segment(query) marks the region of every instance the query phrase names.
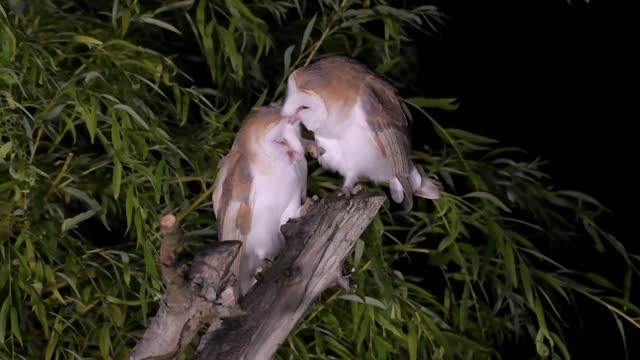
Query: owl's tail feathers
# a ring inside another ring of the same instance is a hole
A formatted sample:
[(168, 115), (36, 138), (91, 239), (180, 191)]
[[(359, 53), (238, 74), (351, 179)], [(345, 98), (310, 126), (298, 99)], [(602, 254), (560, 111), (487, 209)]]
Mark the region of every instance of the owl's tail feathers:
[[(241, 261), (239, 261), (239, 269), (238, 282), (240, 289), (240, 297), (244, 297), (249, 290), (254, 284), (254, 273), (256, 269), (259, 265), (260, 261), (259, 257), (254, 253), (250, 251), (245, 251), (241, 254), (243, 255)], [(236, 262), (238, 259), (236, 257)]]
[(416, 189), (414, 193), (417, 196), (428, 199), (439, 199), (441, 196), (439, 189), (425, 173), (421, 166), (416, 166), (415, 168), (419, 175), (419, 181), (416, 185)]
[(241, 295), (242, 291), (242, 283), (241, 264), (243, 260), (245, 250), (245, 246), (246, 245), (242, 244), (240, 250), (231, 266), (230, 272), (235, 276), (235, 282), (233, 286), (233, 290), (235, 301), (238, 301)]
[(258, 259), (256, 255), (246, 251), (246, 245), (242, 244), (239, 252), (231, 266), (231, 272), (235, 278), (235, 283), (233, 287), (234, 296), (237, 301), (246, 294), (253, 284), (253, 271), (257, 265)]
[(411, 185), (410, 178), (409, 176), (404, 176), (400, 175), (391, 179), (390, 184), (390, 190), (392, 198), (394, 202), (398, 203), (402, 202), (404, 209), (408, 211), (412, 208), (413, 204), (413, 189)]

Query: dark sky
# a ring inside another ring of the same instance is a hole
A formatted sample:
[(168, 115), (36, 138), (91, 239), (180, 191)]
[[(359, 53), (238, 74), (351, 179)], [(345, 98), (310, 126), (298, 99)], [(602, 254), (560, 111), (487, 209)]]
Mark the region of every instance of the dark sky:
[(442, 1), (442, 7), (452, 18), (441, 39), (424, 48), (423, 58), (432, 69), (425, 80), (433, 83), (434, 93), (444, 92), (461, 98), (460, 118), (467, 126), (499, 139), (505, 144), (522, 146), (554, 162), (548, 168), (562, 185), (580, 189), (595, 195), (619, 213), (632, 197), (637, 198), (631, 186), (632, 133), (629, 126), (637, 117), (630, 91), (638, 86), (630, 79), (632, 41), (622, 8), (604, 7), (597, 1), (587, 5), (577, 0), (570, 6), (563, 0), (519, 1), (489, 3), (478, 1)]
[[(441, 36), (428, 41), (422, 46), (421, 61), (424, 69), (421, 80), (432, 96), (458, 96), (461, 100), (460, 110), (450, 126), (463, 127), (500, 140), (502, 144), (522, 147), (530, 151), (532, 158), (539, 155), (553, 162), (544, 168), (552, 175), (557, 187), (578, 190), (593, 195), (613, 211), (612, 216), (602, 220), (602, 225), (620, 239), (631, 250), (640, 253), (636, 232), (631, 230), (632, 216), (639, 212), (630, 207), (637, 204), (637, 187), (634, 174), (636, 134), (631, 128), (638, 119), (635, 95), (639, 84), (632, 81), (632, 51), (640, 42), (632, 37), (630, 16), (633, 12), (609, 1), (593, 1), (589, 4), (576, 0), (570, 5), (565, 0), (513, 1), (494, 2), (449, 0), (436, 2), (451, 18)], [(609, 313), (587, 301), (579, 301), (579, 310), (588, 315), (583, 328), (571, 329), (575, 360), (598, 353), (607, 354), (609, 359), (620, 359), (622, 346), (615, 323)], [(586, 264), (610, 277), (620, 275), (609, 271), (620, 259), (583, 251), (578, 247), (565, 254), (557, 254)], [(632, 341), (638, 342), (640, 338), (636, 329)], [(640, 354), (636, 346), (631, 358)]]
[[(428, 41), (422, 48), (421, 61), (424, 68), (422, 81), (433, 96), (459, 96), (461, 104), (454, 124), (442, 124), (460, 126), (498, 139), (504, 145), (515, 145), (529, 150), (532, 157), (539, 155), (552, 162), (545, 167), (559, 187), (579, 190), (595, 196), (615, 213), (607, 227), (623, 238), (631, 235), (626, 208), (638, 198), (632, 173), (634, 137), (631, 127), (638, 117), (632, 94), (637, 92), (637, 84), (631, 80), (632, 44), (638, 44), (638, 39), (632, 39), (630, 22), (624, 21), (632, 11), (621, 7), (603, 6), (601, 1), (593, 1), (589, 4), (574, 0), (571, 6), (564, 0), (548, 0), (530, 1), (519, 0), (510, 2), (442, 1), (440, 6), (451, 18), (439, 37)], [(632, 239), (627, 239), (628, 244), (640, 253), (640, 246)]]

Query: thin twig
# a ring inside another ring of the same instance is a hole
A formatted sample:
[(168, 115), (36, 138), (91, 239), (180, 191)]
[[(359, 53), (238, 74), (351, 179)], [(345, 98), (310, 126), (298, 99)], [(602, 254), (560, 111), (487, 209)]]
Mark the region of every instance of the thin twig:
[(181, 213), (176, 217), (178, 222), (182, 222), (183, 219), (203, 202), (206, 198), (210, 196), (214, 189), (214, 187), (215, 183), (208, 188), (206, 192), (202, 194), (192, 203), (190, 207)]
[(55, 189), (66, 172), (74, 155), (74, 154), (70, 152), (67, 157), (60, 171), (56, 177), (53, 181), (50, 187), (45, 195), (43, 199), (46, 201), (47, 199), (50, 195)]

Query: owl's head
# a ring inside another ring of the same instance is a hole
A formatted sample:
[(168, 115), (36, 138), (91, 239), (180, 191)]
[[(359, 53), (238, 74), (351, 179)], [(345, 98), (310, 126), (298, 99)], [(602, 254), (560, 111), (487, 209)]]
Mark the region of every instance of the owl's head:
[(288, 79), (287, 90), (287, 94), (282, 107), (282, 115), (288, 123), (302, 122), (307, 129), (315, 132), (319, 130), (327, 117), (327, 110), (325, 102), (322, 96), (317, 92), (312, 89), (305, 89), (300, 87), (297, 82), (297, 77), (301, 75), (300, 69), (293, 72)]
[(242, 125), (236, 140), (239, 146), (243, 146), (251, 150), (250, 152), (256, 155), (266, 154), (268, 159), (298, 161), (304, 158), (304, 148), (301, 142), (301, 130), (299, 122), (289, 122), (281, 116), (282, 109), (279, 105), (273, 104), (267, 106), (263, 106), (256, 109), (253, 112)]

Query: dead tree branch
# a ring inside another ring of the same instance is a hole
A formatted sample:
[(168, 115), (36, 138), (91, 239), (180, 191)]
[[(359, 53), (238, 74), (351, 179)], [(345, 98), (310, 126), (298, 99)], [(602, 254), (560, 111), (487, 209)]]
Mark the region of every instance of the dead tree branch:
[(304, 217), (290, 221), (281, 228), (287, 244), (270, 267), (261, 274), (260, 279), (237, 306), (222, 305), (221, 294), (235, 282), (229, 270), (241, 244), (236, 241), (219, 242), (196, 255), (187, 278), (178, 273), (175, 252), (182, 240), (182, 233), (175, 217), (169, 214), (161, 219), (161, 237), (160, 260), (162, 276), (166, 291), (158, 311), (142, 338), (128, 356), (126, 360), (176, 359), (202, 327), (209, 326), (208, 331), (202, 339), (193, 359), (257, 360), (270, 359), (321, 293), (332, 287), (355, 288), (349, 275), (343, 275), (343, 262), (352, 250), (357, 240), (376, 215), (386, 198), (380, 195), (360, 194), (347, 199), (334, 196), (320, 201), (312, 206)]
[(219, 304), (219, 295), (236, 279), (231, 279), (229, 269), (240, 247), (240, 242), (232, 241), (218, 243), (198, 253), (194, 258), (188, 281), (179, 273), (175, 258), (176, 249), (182, 241), (182, 232), (173, 214), (162, 217), (160, 225), (161, 240), (160, 253), (160, 263), (162, 276), (165, 287), (165, 295), (155, 316), (141, 339), (129, 354), (126, 360), (154, 360), (177, 359), (180, 354), (191, 341), (193, 337), (202, 326), (210, 324), (223, 316), (228, 316), (233, 309)]
[(303, 318), (309, 308), (322, 292), (332, 287), (342, 287), (351, 288), (350, 277), (343, 275), (343, 262), (353, 248), (357, 240), (376, 215), (386, 197), (378, 195), (363, 194), (347, 199), (334, 197), (322, 200), (311, 208), (310, 212), (301, 219), (287, 223), (281, 228), (287, 242), (286, 248), (240, 303), (244, 315), (222, 320), (222, 325), (212, 329), (202, 341), (193, 359), (261, 360), (271, 359), (279, 347), (293, 329)]

